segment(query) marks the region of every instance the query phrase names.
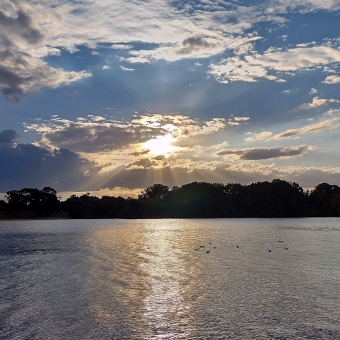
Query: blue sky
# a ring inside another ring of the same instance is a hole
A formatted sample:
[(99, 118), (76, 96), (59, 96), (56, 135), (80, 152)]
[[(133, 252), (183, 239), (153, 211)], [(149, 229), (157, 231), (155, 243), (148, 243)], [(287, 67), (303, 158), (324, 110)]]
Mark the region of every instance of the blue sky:
[(3, 0), (0, 7), (0, 192), (16, 188), (52, 186), (60, 192), (83, 192), (135, 195), (146, 186), (159, 182), (171, 186), (194, 181), (249, 183), (277, 178), (297, 182), (307, 189), (321, 183), (340, 184), (339, 144), (340, 96), (340, 0), (297, 0), (235, 1), (95, 0), (64, 1), (48, 0)]

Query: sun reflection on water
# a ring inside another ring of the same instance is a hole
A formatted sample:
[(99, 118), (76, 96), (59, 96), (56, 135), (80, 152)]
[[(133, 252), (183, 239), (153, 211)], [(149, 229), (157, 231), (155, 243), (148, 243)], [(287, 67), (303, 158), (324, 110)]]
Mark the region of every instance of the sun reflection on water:
[[(17, 221), (0, 223), (0, 244), (2, 260), (0, 283), (4, 288), (0, 300), (1, 322), (0, 339), (46, 339), (114, 339), (119, 340), (152, 339), (220, 340), (225, 339), (340, 339), (339, 280), (339, 258), (340, 229), (337, 219), (314, 219), (265, 219), (99, 220)], [(204, 248), (196, 250), (201, 244)], [(283, 246), (278, 240), (284, 240)], [(288, 245), (289, 251), (283, 249)]]
[(190, 337), (190, 326), (188, 327), (190, 312), (190, 307), (186, 302), (182, 293), (185, 288), (181, 282), (181, 278), (184, 274), (186, 270), (181, 253), (181, 250), (174, 246), (174, 242), (176, 239), (176, 232), (180, 231), (181, 225), (171, 223), (171, 229), (165, 229), (159, 230), (153, 221), (148, 221), (146, 228), (144, 243), (146, 248), (144, 254), (148, 261), (141, 266), (147, 275), (150, 286), (150, 293), (144, 301), (145, 307), (144, 318), (149, 327), (149, 339), (184, 339)]

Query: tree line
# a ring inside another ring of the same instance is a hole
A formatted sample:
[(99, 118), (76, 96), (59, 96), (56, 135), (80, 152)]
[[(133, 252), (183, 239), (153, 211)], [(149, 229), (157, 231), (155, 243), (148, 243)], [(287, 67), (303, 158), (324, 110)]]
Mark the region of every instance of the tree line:
[(323, 183), (318, 185), (311, 191), (304, 191), (299, 184), (278, 179), (271, 181), (259, 182), (248, 185), (243, 185), (235, 183), (224, 184), (218, 183), (194, 182), (179, 187), (175, 186), (171, 189), (167, 186), (160, 184), (155, 184), (142, 191), (138, 198), (105, 196), (99, 198), (88, 193), (78, 196), (72, 195), (64, 201), (60, 201), (55, 190), (47, 186), (41, 190), (26, 188), (7, 192), (6, 201), (0, 201), (0, 213), (23, 216), (49, 216), (61, 211), (67, 213), (70, 218), (212, 218), (275, 217), (319, 217), (340, 216), (340, 186)]

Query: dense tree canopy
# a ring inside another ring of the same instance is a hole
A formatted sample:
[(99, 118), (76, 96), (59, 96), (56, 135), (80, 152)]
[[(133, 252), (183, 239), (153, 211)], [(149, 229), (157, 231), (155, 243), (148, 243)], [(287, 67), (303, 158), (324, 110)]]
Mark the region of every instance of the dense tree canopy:
[(55, 190), (49, 187), (45, 187), (41, 190), (33, 188), (25, 188), (20, 190), (16, 190), (8, 191), (6, 197), (8, 202), (7, 207), (8, 211), (15, 213), (32, 213), (36, 215), (51, 215), (55, 211), (59, 210), (59, 201), (56, 194), (57, 194)]
[(25, 214), (48, 216), (54, 212), (60, 210), (68, 213), (71, 218), (211, 218), (234, 217), (295, 217), (318, 216), (340, 216), (340, 186), (323, 183), (318, 185), (311, 191), (305, 191), (297, 183), (287, 182), (276, 178), (271, 182), (261, 182), (245, 185), (230, 183), (226, 185), (219, 183), (194, 182), (170, 189), (162, 184), (155, 184), (143, 190), (137, 199), (129, 197), (129, 198), (106, 196), (99, 198), (87, 193), (80, 196), (73, 195), (63, 202), (59, 202), (54, 189), (46, 187), (41, 190), (28, 188), (20, 190), (14, 190), (7, 192), (7, 203), (0, 200), (0, 213)]
[(139, 199), (144, 200), (148, 200), (154, 198), (164, 199), (168, 194), (169, 192), (169, 187), (161, 184), (154, 184), (154, 185), (149, 187), (142, 191), (141, 195), (138, 196)]

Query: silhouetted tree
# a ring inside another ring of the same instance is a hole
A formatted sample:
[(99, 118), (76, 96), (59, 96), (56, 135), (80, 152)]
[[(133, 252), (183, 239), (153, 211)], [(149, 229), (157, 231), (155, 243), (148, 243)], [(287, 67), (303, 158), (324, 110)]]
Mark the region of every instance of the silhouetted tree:
[(240, 184), (236, 183), (230, 183), (224, 186), (224, 191), (225, 195), (226, 205), (224, 209), (225, 211), (225, 217), (247, 217), (247, 213), (245, 210), (245, 204), (246, 196), (245, 192), (246, 188)]
[(125, 199), (121, 197), (103, 196), (101, 200), (102, 210), (103, 217), (110, 218), (118, 218), (122, 217), (122, 213), (125, 203)]
[(46, 187), (42, 190), (34, 188), (24, 188), (20, 190), (16, 190), (8, 191), (6, 197), (8, 204), (8, 209), (10, 212), (17, 213), (22, 212), (27, 213), (31, 213), (35, 215), (50, 215), (54, 212), (59, 210), (59, 202), (55, 190), (49, 187)]
[(316, 216), (339, 216), (338, 211), (338, 207), (336, 203), (337, 201), (337, 196), (340, 195), (340, 187), (336, 185), (332, 185), (325, 183), (323, 183), (316, 186), (314, 190), (312, 190), (309, 196), (309, 206), (315, 217)]
[(296, 183), (291, 183), (278, 179), (274, 179), (271, 183), (266, 181), (251, 184), (244, 189), (245, 196), (243, 209), (248, 217), (286, 217), (288, 216), (295, 217), (304, 215), (304, 196), (303, 189)]
[(332, 197), (330, 204), (330, 209), (332, 213), (333, 216), (335, 216), (339, 217), (340, 215), (340, 194), (338, 194)]
[(0, 212), (2, 213), (7, 212), (7, 204), (4, 200), (0, 200)]
[(27, 202), (25, 197), (21, 194), (21, 190), (10, 190), (12, 191), (8, 191), (6, 196), (5, 196), (8, 202), (8, 210), (13, 213), (17, 213), (22, 212), (27, 210)]
[(87, 193), (80, 196), (72, 195), (64, 202), (59, 202), (54, 188), (45, 187), (41, 190), (33, 188), (26, 188), (8, 191), (6, 196), (8, 203), (0, 200), (0, 212), (7, 211), (18, 214), (42, 215), (47, 216), (61, 208), (68, 213), (71, 218), (182, 218), (258, 217), (288, 217), (311, 216), (340, 216), (340, 187), (336, 185), (330, 185), (326, 183), (319, 184), (311, 192), (303, 190), (297, 183), (276, 179), (271, 182), (266, 181), (244, 185), (236, 183), (230, 183), (226, 185), (219, 183), (193, 182), (179, 187), (175, 186), (171, 189), (161, 184), (155, 184), (143, 190), (137, 199), (130, 197), (126, 199), (119, 197), (104, 196), (100, 199)]
[(175, 190), (171, 190), (168, 197), (165, 201), (168, 205), (167, 214), (172, 217), (225, 217), (227, 208), (225, 207), (227, 202), (223, 184), (214, 183), (216, 184), (200, 182), (194, 182), (189, 184), (184, 185), (180, 188), (175, 187)]
[(144, 216), (142, 208), (142, 204), (140, 200), (129, 197), (125, 200), (125, 202), (124, 206), (121, 212), (121, 217), (124, 218), (143, 218)]
[(142, 194), (138, 196), (138, 199), (143, 200), (148, 200), (154, 198), (163, 199), (168, 195), (169, 191), (169, 187), (161, 184), (154, 184), (154, 185), (147, 188), (140, 193)]

